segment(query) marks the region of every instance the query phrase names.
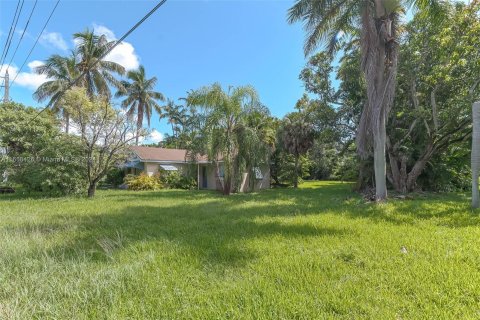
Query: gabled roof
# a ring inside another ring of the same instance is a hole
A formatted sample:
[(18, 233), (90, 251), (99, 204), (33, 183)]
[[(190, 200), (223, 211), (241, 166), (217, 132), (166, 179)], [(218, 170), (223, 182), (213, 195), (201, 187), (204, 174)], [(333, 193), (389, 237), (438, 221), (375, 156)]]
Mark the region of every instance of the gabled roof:
[[(188, 156), (187, 150), (183, 149), (173, 149), (153, 147), (137, 146), (132, 146), (131, 149), (138, 157), (142, 162), (146, 162), (150, 161), (157, 162), (155, 161), (178, 162), (188, 162), (191, 160)], [(206, 156), (200, 156), (196, 159), (201, 162), (209, 161)]]

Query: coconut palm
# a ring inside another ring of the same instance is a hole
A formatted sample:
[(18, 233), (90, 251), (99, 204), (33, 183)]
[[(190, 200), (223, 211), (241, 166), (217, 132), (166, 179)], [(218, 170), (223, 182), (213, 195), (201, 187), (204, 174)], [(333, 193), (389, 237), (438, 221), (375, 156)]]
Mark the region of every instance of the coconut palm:
[(153, 91), (158, 79), (155, 77), (149, 79), (146, 77), (145, 68), (141, 65), (137, 70), (127, 72), (127, 78), (131, 81), (121, 81), (122, 89), (118, 91), (115, 95), (117, 98), (122, 97), (126, 97), (121, 103), (121, 107), (127, 110), (127, 114), (131, 119), (135, 114), (137, 118), (137, 132), (136, 145), (138, 145), (138, 131), (142, 128), (144, 116), (146, 119), (149, 127), (153, 108), (157, 109), (161, 108), (156, 101), (164, 101), (165, 99), (161, 92)]
[(53, 55), (46, 60), (44, 64), (38, 67), (33, 70), (38, 74), (46, 75), (49, 80), (41, 84), (34, 93), (34, 97), (37, 101), (42, 102), (49, 99), (47, 106), (57, 113), (63, 113), (65, 124), (65, 132), (69, 133), (69, 115), (67, 111), (62, 108), (60, 101), (63, 93), (78, 75), (76, 67), (77, 60), (75, 52), (72, 52), (70, 56), (65, 57), (58, 55)]
[(234, 187), (234, 183), (235, 175), (240, 172), (238, 165), (242, 162), (239, 156), (243, 145), (247, 146), (253, 141), (259, 140), (254, 131), (249, 128), (246, 122), (246, 117), (254, 105), (259, 105), (258, 100), (257, 93), (253, 87), (249, 86), (230, 87), (226, 93), (219, 84), (214, 84), (190, 92), (186, 98), (187, 106), (197, 106), (203, 109), (206, 113), (206, 117), (205, 126), (203, 132), (205, 150), (210, 160), (215, 162), (217, 167), (217, 176), (221, 176), (219, 160), (223, 161), (223, 180), (220, 179), (224, 195), (229, 195)]
[(86, 87), (88, 96), (92, 97), (97, 93), (110, 99), (111, 95), (109, 84), (121, 90), (123, 84), (112, 75), (116, 73), (120, 75), (125, 75), (125, 68), (121, 65), (115, 62), (103, 59), (94, 65), (94, 63), (108, 51), (115, 43), (115, 41), (108, 41), (106, 35), (95, 35), (92, 30), (88, 30), (74, 34), (74, 41), (76, 46), (75, 50), (78, 57), (77, 66), (78, 73), (85, 74), (79, 82), (79, 86)]
[(292, 23), (303, 20), (307, 35), (305, 43), (305, 54), (309, 54), (321, 43), (327, 44), (328, 51), (332, 53), (339, 49), (344, 39), (359, 38), (362, 57), (362, 67), (367, 83), (367, 102), (362, 113), (357, 136), (357, 146), (359, 154), (363, 157), (367, 157), (371, 145), (373, 145), (376, 195), (377, 202), (387, 198), (385, 146), (386, 142), (386, 118), (392, 106), (395, 91), (398, 54), (398, 34), (399, 14), (408, 6), (412, 4), (436, 14), (440, 11), (440, 0), (298, 0), (289, 10), (288, 22)]
[(167, 99), (167, 103), (164, 106), (155, 108), (160, 115), (160, 119), (167, 119), (167, 123), (171, 125), (172, 132), (173, 138), (178, 138), (180, 131), (181, 127), (183, 132), (184, 125), (186, 121), (187, 111), (180, 105), (176, 105), (175, 101), (171, 99)]

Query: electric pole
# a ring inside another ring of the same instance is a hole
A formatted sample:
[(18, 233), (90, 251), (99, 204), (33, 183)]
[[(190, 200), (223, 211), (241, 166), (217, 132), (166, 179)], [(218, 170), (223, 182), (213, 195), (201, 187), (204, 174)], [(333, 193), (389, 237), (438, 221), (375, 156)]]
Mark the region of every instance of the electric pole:
[(4, 77), (1, 78), (4, 78), (4, 98), (3, 102), (6, 103), (9, 101), (9, 78), (8, 67), (7, 69)]

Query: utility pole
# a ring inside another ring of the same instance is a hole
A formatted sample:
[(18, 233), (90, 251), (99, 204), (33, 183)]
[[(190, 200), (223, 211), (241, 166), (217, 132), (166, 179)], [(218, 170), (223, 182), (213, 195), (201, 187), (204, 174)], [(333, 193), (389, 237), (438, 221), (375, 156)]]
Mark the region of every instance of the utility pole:
[(3, 102), (6, 103), (9, 101), (9, 78), (8, 67), (7, 69), (4, 77), (1, 78), (4, 78), (4, 88), (5, 86), (4, 93), (4, 98)]

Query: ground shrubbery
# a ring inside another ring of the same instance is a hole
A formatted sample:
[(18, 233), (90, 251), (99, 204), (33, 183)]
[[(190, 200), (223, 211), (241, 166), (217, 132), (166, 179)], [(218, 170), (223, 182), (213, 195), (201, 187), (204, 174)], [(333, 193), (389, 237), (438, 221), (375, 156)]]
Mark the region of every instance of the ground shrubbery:
[(161, 174), (160, 177), (162, 184), (165, 188), (174, 189), (193, 189), (197, 188), (197, 184), (196, 180), (192, 177), (187, 176), (182, 174), (177, 171), (173, 171), (171, 172), (166, 172)]
[(173, 172), (165, 172), (157, 175), (149, 176), (143, 173), (137, 176), (133, 175), (127, 175), (124, 180), (129, 190), (139, 191), (142, 190), (156, 190), (164, 188), (167, 189), (194, 189), (198, 186), (196, 180), (192, 177), (187, 176), (175, 171)]
[(150, 190), (156, 190), (161, 189), (162, 186), (158, 175), (149, 176), (143, 173), (139, 175), (127, 175), (125, 178), (125, 183), (129, 190), (137, 191)]

